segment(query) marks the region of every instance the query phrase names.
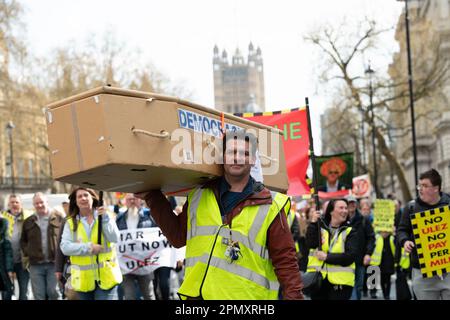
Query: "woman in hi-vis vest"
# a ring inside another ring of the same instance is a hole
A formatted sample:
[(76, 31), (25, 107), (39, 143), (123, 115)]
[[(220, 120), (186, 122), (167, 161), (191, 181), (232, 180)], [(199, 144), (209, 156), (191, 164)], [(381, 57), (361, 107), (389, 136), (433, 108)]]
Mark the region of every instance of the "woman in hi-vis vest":
[[(116, 250), (114, 244), (119, 240), (119, 232), (115, 221), (108, 215), (103, 207), (98, 207), (99, 200), (97, 195), (94, 190), (80, 187), (74, 190), (69, 197), (69, 215), (62, 234), (61, 249), (65, 256), (70, 256), (70, 269), (71, 276), (69, 280), (73, 288), (78, 294), (80, 300), (117, 300), (117, 286), (122, 280), (122, 276), (116, 254)], [(101, 242), (98, 238), (100, 217), (102, 221), (101, 235)]]
[[(322, 285), (319, 291), (311, 294), (311, 300), (348, 300), (351, 296), (355, 278), (355, 258), (358, 251), (358, 234), (349, 225), (348, 218), (347, 201), (344, 199), (330, 200), (322, 220), (319, 212), (312, 213), (311, 222), (307, 228), (306, 243), (309, 249), (307, 272), (321, 271), (323, 280)], [(321, 249), (319, 249), (319, 240), (321, 238)], [(319, 226), (321, 234), (319, 238)]]

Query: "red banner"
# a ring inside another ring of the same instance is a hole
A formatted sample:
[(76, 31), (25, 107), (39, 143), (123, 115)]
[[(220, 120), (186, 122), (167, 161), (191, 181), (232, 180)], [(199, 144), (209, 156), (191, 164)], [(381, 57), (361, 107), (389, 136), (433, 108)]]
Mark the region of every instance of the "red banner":
[(310, 188), (306, 181), (306, 173), (309, 162), (308, 151), (309, 153), (309, 140), (306, 109), (301, 108), (285, 111), (280, 111), (250, 114), (252, 113), (242, 114), (238, 114), (249, 120), (277, 128), (284, 132), (283, 144), (286, 162), (289, 184), (288, 195), (295, 196), (310, 194)]
[(350, 194), (350, 190), (338, 190), (340, 191), (330, 192), (326, 192), (318, 191), (318, 195), (321, 200), (327, 200), (340, 198), (344, 198)]

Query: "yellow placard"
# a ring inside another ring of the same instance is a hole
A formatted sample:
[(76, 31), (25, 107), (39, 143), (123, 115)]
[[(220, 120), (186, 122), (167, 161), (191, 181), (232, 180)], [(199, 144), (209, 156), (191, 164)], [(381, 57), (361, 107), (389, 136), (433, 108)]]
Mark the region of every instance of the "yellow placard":
[(422, 276), (426, 278), (447, 273), (450, 268), (450, 243), (449, 245), (450, 235), (449, 229), (450, 221), (450, 206), (438, 208), (417, 213), (413, 215), (411, 220), (414, 234), (414, 240), (416, 245)]
[(395, 202), (391, 200), (381, 199), (376, 199), (374, 205), (374, 218), (373, 225), (375, 232), (394, 232), (395, 208)]

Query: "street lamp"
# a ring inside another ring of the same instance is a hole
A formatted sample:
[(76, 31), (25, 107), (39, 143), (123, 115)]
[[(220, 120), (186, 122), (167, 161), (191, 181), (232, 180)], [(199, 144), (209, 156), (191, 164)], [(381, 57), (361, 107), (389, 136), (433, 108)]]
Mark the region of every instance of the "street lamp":
[[(410, 38), (409, 25), (408, 4), (408, 0), (405, 0), (405, 18), (407, 47), (408, 69), (409, 97), (411, 114), (411, 118), (413, 150), (414, 168), (415, 185), (418, 185), (418, 176), (417, 155), (416, 143), (415, 120), (414, 104), (413, 95), (413, 87), (412, 64), (411, 59)], [(416, 188), (416, 195), (418, 195), (418, 191)]]
[(6, 126), (6, 130), (9, 138), (10, 156), (10, 160), (9, 164), (11, 169), (11, 176), (12, 180), (11, 184), (12, 194), (15, 194), (15, 179), (14, 166), (13, 149), (13, 145), (12, 132), (15, 127), (15, 126), (12, 121), (9, 121)]
[[(391, 188), (392, 194), (395, 194), (395, 185), (393, 167), (391, 161), (389, 164), (390, 172)], [(393, 141), (392, 137), (391, 130), (392, 129), (390, 124), (387, 125), (388, 131), (387, 131), (389, 142), (389, 144), (392, 145)]]
[(369, 60), (369, 64), (365, 72), (369, 79), (369, 86), (370, 108), (371, 113), (372, 131), (372, 135), (373, 157), (373, 161), (374, 179), (374, 183), (375, 193), (377, 198), (379, 197), (379, 193), (377, 183), (377, 179), (378, 175), (377, 170), (376, 155), (375, 134), (375, 124), (374, 117), (373, 100), (373, 96), (372, 77), (374, 73), (374, 69), (371, 69), (370, 62)]
[(362, 107), (361, 114), (361, 135), (362, 147), (362, 151), (361, 162), (363, 170), (366, 168), (366, 159), (365, 140), (365, 125), (364, 127), (365, 121), (365, 112), (363, 108)]

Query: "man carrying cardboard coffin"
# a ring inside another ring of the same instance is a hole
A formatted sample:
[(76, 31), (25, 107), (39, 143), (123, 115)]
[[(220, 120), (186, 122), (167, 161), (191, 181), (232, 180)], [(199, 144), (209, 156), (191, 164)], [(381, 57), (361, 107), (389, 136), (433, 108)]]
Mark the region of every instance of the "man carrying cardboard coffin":
[(176, 247), (186, 246), (186, 262), (185, 277), (178, 293), (181, 299), (244, 299), (256, 299), (261, 300), (276, 299), (281, 286), (283, 299), (303, 299), (301, 279), (296, 258), (295, 247), (285, 214), (290, 210), (290, 200), (286, 195), (270, 191), (250, 176), (250, 170), (256, 159), (255, 155), (257, 146), (256, 137), (242, 130), (224, 135), (224, 175), (195, 189), (190, 193), (182, 211), (178, 216), (174, 214), (168, 201), (161, 191), (157, 190), (135, 194), (146, 201), (156, 221), (170, 242)]

